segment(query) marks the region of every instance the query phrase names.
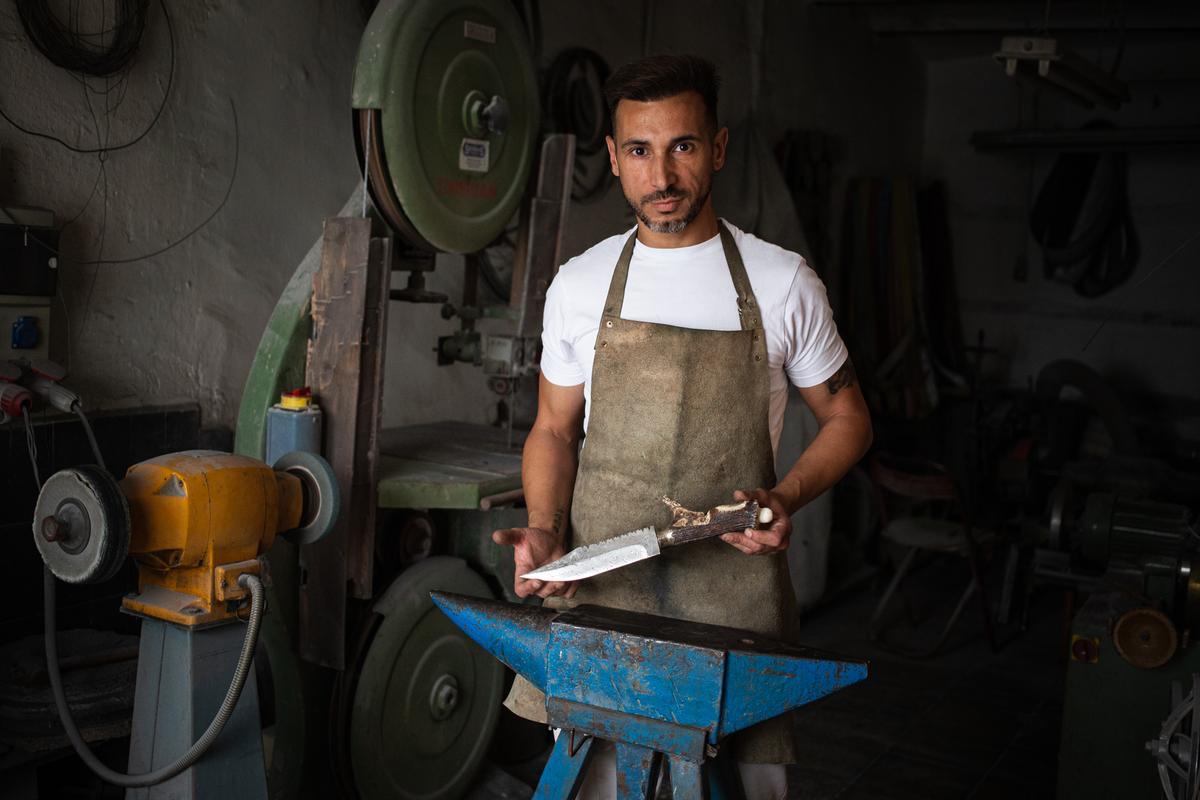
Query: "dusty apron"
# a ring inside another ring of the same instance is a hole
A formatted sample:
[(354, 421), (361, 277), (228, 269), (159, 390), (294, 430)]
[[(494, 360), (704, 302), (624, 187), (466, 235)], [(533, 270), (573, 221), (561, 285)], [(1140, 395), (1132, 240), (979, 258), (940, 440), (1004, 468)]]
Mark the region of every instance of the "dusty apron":
[[(636, 232), (630, 237), (616, 265), (595, 344), (589, 425), (572, 501), (570, 548), (585, 545), (650, 524), (664, 528), (672, 518), (660, 499), (664, 494), (695, 510), (732, 501), (733, 490), (774, 486), (773, 455), (768, 424), (769, 381), (766, 344), (759, 310), (734, 239), (721, 222), (720, 236), (738, 302), (741, 330), (730, 331), (697, 330), (620, 318)], [(794, 602), (785, 553), (748, 556), (716, 538), (663, 551), (660, 556), (582, 581), (572, 601), (552, 597), (546, 605), (557, 607), (592, 604), (750, 630), (776, 638), (792, 638)], [(789, 763), (795, 760), (790, 717), (786, 715), (734, 735), (735, 754), (740, 762)], [(544, 695), (519, 676), (506, 703), (518, 715), (541, 722), (546, 720)]]

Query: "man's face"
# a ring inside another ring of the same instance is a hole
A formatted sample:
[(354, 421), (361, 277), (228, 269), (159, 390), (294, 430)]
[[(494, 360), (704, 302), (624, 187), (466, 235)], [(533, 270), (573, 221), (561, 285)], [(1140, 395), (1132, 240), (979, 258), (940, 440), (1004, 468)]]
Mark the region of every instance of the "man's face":
[(639, 220), (654, 233), (679, 234), (700, 214), (709, 198), (713, 173), (723, 167), (728, 133), (724, 128), (714, 134), (707, 121), (703, 98), (697, 92), (686, 92), (667, 98), (646, 102), (620, 100), (614, 113), (614, 136), (607, 138), (613, 174), (619, 177), (624, 196)]

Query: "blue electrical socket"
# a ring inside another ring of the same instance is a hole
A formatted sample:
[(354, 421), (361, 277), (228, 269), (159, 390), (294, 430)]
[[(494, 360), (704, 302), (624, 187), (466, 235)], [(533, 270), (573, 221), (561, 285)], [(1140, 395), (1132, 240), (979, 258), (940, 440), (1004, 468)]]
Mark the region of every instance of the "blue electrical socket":
[(38, 326), (38, 318), (34, 316), (18, 316), (12, 325), (11, 344), (11, 349), (33, 349), (37, 348), (41, 340), (40, 330)]

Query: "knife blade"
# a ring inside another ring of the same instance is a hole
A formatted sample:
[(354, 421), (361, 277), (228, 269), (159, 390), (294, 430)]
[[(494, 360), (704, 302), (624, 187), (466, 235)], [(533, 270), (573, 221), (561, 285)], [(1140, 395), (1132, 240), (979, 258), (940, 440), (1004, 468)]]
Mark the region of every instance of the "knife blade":
[(660, 531), (652, 527), (645, 527), (574, 549), (563, 557), (522, 575), (524, 579), (547, 581), (572, 581), (584, 579), (657, 556), (664, 547), (676, 546), (771, 523), (773, 516), (771, 508), (760, 508), (755, 500), (720, 506), (704, 512), (690, 511), (664, 496), (663, 501), (672, 509), (673, 523)]

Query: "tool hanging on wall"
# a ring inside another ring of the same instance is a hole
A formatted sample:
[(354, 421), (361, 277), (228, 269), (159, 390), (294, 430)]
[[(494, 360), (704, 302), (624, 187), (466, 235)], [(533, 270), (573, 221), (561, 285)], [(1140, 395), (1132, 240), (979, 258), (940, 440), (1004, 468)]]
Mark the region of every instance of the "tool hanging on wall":
[[(1128, 194), (1128, 155), (1122, 152), (1084, 153), (1067, 152), (1058, 157), (1039, 191), (1030, 218), (1031, 235), (1043, 250), (1045, 276), (1050, 280), (1071, 285), (1081, 297), (1097, 297), (1112, 291), (1132, 275), (1140, 256), (1140, 243), (1133, 221)], [(1084, 130), (1113, 127), (1108, 122), (1096, 121), (1086, 125)]]

